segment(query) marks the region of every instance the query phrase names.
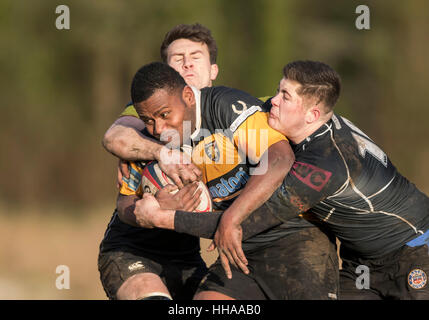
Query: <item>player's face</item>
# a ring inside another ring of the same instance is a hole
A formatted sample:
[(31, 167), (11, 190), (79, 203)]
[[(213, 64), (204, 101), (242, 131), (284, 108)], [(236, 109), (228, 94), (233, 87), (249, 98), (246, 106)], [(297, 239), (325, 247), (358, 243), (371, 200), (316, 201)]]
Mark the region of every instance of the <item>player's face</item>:
[(276, 130), (280, 132), (294, 142), (293, 138), (305, 128), (306, 122), (306, 117), (307, 109), (304, 103), (304, 99), (295, 91), (302, 85), (295, 81), (283, 78), (280, 82), (277, 95), (271, 99), (272, 106), (268, 120), (269, 125)]
[(174, 93), (169, 92), (163, 89), (156, 90), (152, 96), (143, 102), (136, 104), (136, 109), (140, 117), (144, 122), (149, 133), (159, 140), (173, 148), (181, 146), (186, 139), (188, 139), (194, 129), (195, 117), (195, 99), (191, 88), (186, 86), (182, 93), (178, 91)]
[(212, 81), (216, 79), (218, 71), (217, 64), (210, 64), (210, 57), (208, 47), (205, 43), (195, 42), (188, 39), (179, 39), (172, 42), (167, 49), (167, 61), (169, 65), (179, 72), (181, 76), (185, 79), (186, 83), (199, 89), (212, 86)]

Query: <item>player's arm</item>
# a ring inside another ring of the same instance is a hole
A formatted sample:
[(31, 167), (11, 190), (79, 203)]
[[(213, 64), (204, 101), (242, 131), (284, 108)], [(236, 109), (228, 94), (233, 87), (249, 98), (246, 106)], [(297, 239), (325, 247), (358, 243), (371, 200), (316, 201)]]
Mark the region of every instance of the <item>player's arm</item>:
[(114, 122), (104, 135), (102, 143), (106, 150), (121, 159), (131, 161), (154, 160), (158, 157), (162, 146), (160, 142), (143, 135), (141, 132), (145, 127), (143, 121), (136, 117), (132, 116), (122, 116)]
[[(241, 123), (239, 125), (233, 136), (235, 142), (241, 152), (244, 152), (249, 160), (259, 164), (250, 177), (241, 193), (223, 215), (219, 224), (214, 240), (219, 252), (221, 261), (227, 271), (229, 267), (228, 260), (240, 264), (247, 261), (241, 248), (241, 229), (240, 225), (249, 215), (253, 211), (262, 205), (280, 185), (286, 175), (292, 166), (294, 159), (294, 154), (286, 138), (278, 132), (269, 127), (267, 120), (267, 114), (262, 112), (256, 112)], [(239, 266), (243, 269), (246, 269), (245, 264)], [(231, 272), (227, 272), (228, 276)]]
[[(166, 210), (161, 208), (157, 200), (153, 196), (144, 194), (143, 199), (137, 201), (134, 212), (143, 226), (147, 228), (160, 228), (174, 231), (202, 238), (213, 239), (219, 222), (223, 212), (219, 211), (215, 212), (192, 212), (180, 210)], [(246, 240), (258, 234), (281, 224), (280, 220), (270, 213), (268, 206), (263, 205), (252, 213), (242, 224), (243, 234), (243, 240)]]
[[(284, 141), (280, 141), (268, 148), (264, 156), (265, 160), (261, 161), (259, 167), (266, 166), (266, 173), (262, 175), (252, 175), (240, 195), (224, 213), (221, 219), (214, 238), (214, 242), (218, 250), (221, 262), (228, 278), (232, 278), (232, 273), (229, 264), (230, 263), (241, 268), (246, 274), (250, 272), (247, 267), (247, 260), (241, 247), (242, 237), (242, 223), (248, 217), (250, 213), (258, 208), (267, 200), (279, 186), (292, 165), (294, 157), (293, 153), (288, 142)], [(266, 213), (267, 217), (270, 214)]]
[[(128, 164), (128, 160), (155, 160), (156, 148), (159, 148), (155, 141), (149, 141), (151, 140), (140, 133), (145, 127), (143, 122), (139, 117), (133, 105), (128, 105), (121, 115), (111, 126), (106, 132), (103, 137), (102, 143), (106, 150), (119, 158), (118, 173), (118, 178), (117, 182), (118, 188), (121, 188), (122, 181), (122, 177), (129, 178), (129, 173), (127, 170)], [(150, 154), (144, 154), (145, 152)]]
[(240, 195), (234, 201), (231, 205), (225, 212), (222, 218), (225, 224), (240, 225), (248, 216), (251, 212), (255, 210), (271, 197), (273, 193), (281, 184), (284, 178), (292, 166), (295, 157), (289, 143), (285, 140), (280, 140), (269, 147), (264, 153), (258, 166), (255, 171), (259, 171), (259, 174), (255, 174), (251, 175)]
[(216, 100), (219, 105), (215, 110), (217, 120), (221, 122), (222, 127), (227, 128), (228, 135), (241, 155), (245, 155), (247, 163), (257, 165), (256, 169), (250, 168), (250, 177), (240, 194), (222, 216), (223, 220), (239, 225), (249, 214), (264, 203), (281, 183), (294, 162), (294, 154), (285, 136), (268, 126), (268, 113), (263, 111), (262, 101), (251, 96), (242, 91), (228, 88), (224, 90)]
[(141, 198), (136, 195), (128, 195), (118, 194), (117, 201), (117, 210), (120, 220), (125, 223), (135, 227), (141, 227), (141, 226), (138, 222), (135, 214), (134, 213), (135, 206), (136, 202)]
[(130, 178), (123, 178), (117, 199), (117, 209), (118, 215), (121, 221), (130, 225), (137, 227), (139, 227), (139, 225), (135, 215), (134, 216), (135, 203), (141, 198), (142, 194), (141, 181), (141, 177), (143, 169), (143, 166), (138, 163), (130, 162), (128, 165), (130, 174)]
[[(165, 148), (161, 142), (144, 135), (140, 132), (145, 128), (143, 121), (139, 117), (133, 106), (129, 105), (122, 114), (107, 131), (103, 138), (103, 145), (108, 151), (122, 160), (131, 161), (158, 160), (162, 170), (172, 179), (175, 184), (181, 188), (187, 183), (195, 181), (199, 179), (201, 175), (200, 171), (196, 166), (192, 164), (189, 158), (180, 151)], [(125, 165), (120, 163), (118, 175), (119, 187), (120, 186)], [(129, 171), (125, 176), (129, 179)]]

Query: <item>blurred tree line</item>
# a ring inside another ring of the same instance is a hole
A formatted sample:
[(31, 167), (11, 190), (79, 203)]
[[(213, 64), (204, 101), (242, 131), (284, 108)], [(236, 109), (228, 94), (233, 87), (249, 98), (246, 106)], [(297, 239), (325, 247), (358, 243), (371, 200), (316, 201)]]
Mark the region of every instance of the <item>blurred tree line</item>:
[[(58, 204), (72, 208), (103, 204), (115, 206), (116, 159), (103, 150), (101, 143), (102, 135), (119, 114), (130, 99), (130, 82), (137, 69), (144, 64), (159, 59), (159, 47), (166, 32), (176, 24), (200, 22), (211, 29), (219, 48), (218, 64), (221, 71), (215, 84), (236, 87), (258, 96), (273, 95), (281, 77), (282, 67), (291, 60), (310, 59), (327, 62), (342, 75), (343, 89), (336, 111), (347, 117), (364, 130), (385, 150), (399, 170), (429, 194), (429, 153), (427, 117), (429, 112), (425, 95), (429, 81), (429, 2), (425, 0), (397, 1), (381, 0), (377, 1), (247, 0), (221, 0), (201, 1), (195, 0), (61, 1), (47, 1), (1, 0), (0, 5), (0, 74), (1, 100), (0, 135), (0, 204), (12, 206), (45, 206)], [(55, 9), (60, 3), (70, 7), (70, 30), (57, 30)], [(370, 30), (357, 30), (355, 8), (362, 3), (370, 8)]]

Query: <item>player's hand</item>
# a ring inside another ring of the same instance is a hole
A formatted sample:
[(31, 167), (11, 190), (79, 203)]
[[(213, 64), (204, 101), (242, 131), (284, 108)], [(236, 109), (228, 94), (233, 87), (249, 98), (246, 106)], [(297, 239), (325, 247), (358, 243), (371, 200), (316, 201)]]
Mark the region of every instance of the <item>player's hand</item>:
[(130, 178), (130, 174), (128, 166), (130, 162), (119, 159), (118, 169), (117, 178), (117, 187), (120, 188), (121, 188), (122, 184), (122, 178), (125, 177), (128, 179)]
[(163, 147), (160, 152), (160, 155), (158, 161), (160, 167), (162, 171), (166, 173), (181, 190), (185, 185), (190, 183), (201, 179), (201, 172), (191, 161), (190, 157), (184, 153), (179, 150), (175, 149), (170, 149)]
[(156, 198), (149, 193), (144, 193), (141, 200), (136, 201), (135, 206), (134, 213), (136, 218), (136, 222), (142, 227), (147, 228), (153, 228), (157, 226), (157, 216), (159, 216), (160, 206)]
[(219, 225), (215, 234), (214, 240), (208, 250), (213, 250), (216, 245), (222, 265), (227, 277), (231, 280), (232, 274), (230, 264), (241, 269), (245, 274), (249, 274), (249, 270), (247, 266), (248, 262), (242, 249), (242, 229), (240, 225), (222, 217), (220, 221)]
[[(159, 204), (162, 209), (180, 210), (189, 211), (193, 211), (197, 208), (200, 203), (200, 197), (202, 190), (198, 189), (198, 182), (194, 182), (187, 185), (178, 191), (178, 187), (170, 184), (166, 186), (157, 192), (155, 196)], [(173, 194), (171, 193), (177, 191)]]

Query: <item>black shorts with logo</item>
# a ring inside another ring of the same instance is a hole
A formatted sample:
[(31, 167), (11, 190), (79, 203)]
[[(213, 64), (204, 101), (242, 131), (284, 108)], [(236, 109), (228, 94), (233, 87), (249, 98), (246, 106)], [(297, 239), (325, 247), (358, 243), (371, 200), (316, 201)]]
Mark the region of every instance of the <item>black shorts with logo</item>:
[[(424, 245), (413, 247), (405, 245), (400, 249), (381, 258), (377, 259), (364, 259), (356, 258), (349, 252), (341, 249), (342, 267), (340, 271), (340, 294), (339, 298), (342, 300), (370, 300), (393, 299), (401, 299), (405, 300), (414, 299), (429, 299), (429, 286), (428, 282), (429, 262), (429, 249), (428, 245)], [(365, 279), (365, 271), (369, 277)]]
[(240, 270), (231, 266), (232, 274), (232, 280), (226, 277), (219, 259), (209, 268), (209, 272), (200, 285), (197, 291), (214, 291), (222, 293), (238, 300), (293, 300), (310, 299), (315, 300), (336, 299), (338, 294), (339, 280), (339, 268), (335, 242), (319, 229), (315, 227), (310, 227), (299, 230), (273, 242), (267, 247), (245, 252), (248, 261), (249, 275), (245, 274)]
[(143, 273), (155, 273), (160, 277), (168, 289), (173, 299), (178, 300), (192, 300), (199, 283), (207, 273), (207, 268), (205, 263), (199, 254), (187, 257), (183, 257), (180, 260), (167, 257), (157, 256), (145, 253), (138, 253), (134, 251), (120, 250), (119, 249), (100, 253), (98, 259), (98, 267), (102, 284), (107, 296), (111, 299), (116, 299), (116, 294), (121, 285), (130, 277), (136, 274)]

